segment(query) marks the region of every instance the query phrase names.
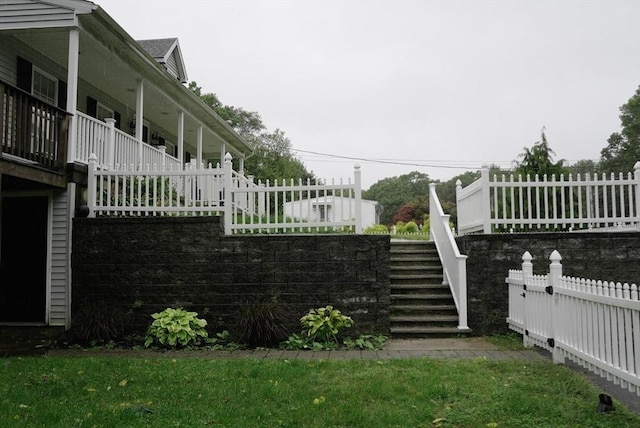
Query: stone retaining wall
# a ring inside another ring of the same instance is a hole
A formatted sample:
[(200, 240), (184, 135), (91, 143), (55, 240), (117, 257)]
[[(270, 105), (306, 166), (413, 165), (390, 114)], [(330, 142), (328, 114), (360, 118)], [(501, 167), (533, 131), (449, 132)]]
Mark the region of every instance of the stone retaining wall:
[(296, 320), (291, 327), (292, 333), (300, 330), (298, 319), (310, 309), (331, 304), (353, 318), (357, 325), (350, 333), (389, 334), (389, 237), (357, 235), (252, 235), (225, 236), (218, 217), (177, 218), (79, 218), (74, 220), (72, 264), (73, 272), (73, 297), (72, 314), (88, 302), (98, 302), (135, 312), (134, 325), (141, 331), (152, 321), (150, 314), (173, 306), (196, 311), (214, 325), (221, 322), (220, 328), (228, 327), (238, 314), (240, 305), (275, 298)]
[(508, 315), (508, 294), (505, 280), (509, 269), (521, 269), (522, 255), (528, 250), (533, 256), (534, 274), (544, 274), (548, 272), (550, 255), (555, 249), (562, 255), (563, 274), (569, 276), (640, 284), (640, 233), (634, 232), (601, 233), (593, 232), (572, 232), (570, 233), (538, 233), (482, 235), (467, 235), (456, 239), (461, 253), (467, 255), (468, 295), (468, 311), (469, 325), (475, 334), (490, 334), (507, 332), (506, 319)]

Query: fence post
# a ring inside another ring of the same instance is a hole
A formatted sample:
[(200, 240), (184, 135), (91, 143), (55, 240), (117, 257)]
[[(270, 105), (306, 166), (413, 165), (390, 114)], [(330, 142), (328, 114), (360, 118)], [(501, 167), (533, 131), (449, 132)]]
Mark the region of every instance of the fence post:
[[(558, 251), (554, 250), (551, 254), (549, 259), (551, 261), (549, 270), (548, 281), (550, 288), (552, 302), (550, 314), (550, 329), (549, 336), (553, 341), (551, 345), (552, 349), (552, 358), (554, 363), (559, 364), (564, 364), (564, 357), (561, 351), (558, 347), (558, 342), (556, 338), (561, 327), (558, 322), (560, 313), (559, 310), (559, 298), (555, 288), (559, 286), (562, 275), (562, 266), (560, 262), (562, 258)], [(556, 324), (558, 324), (558, 328), (556, 328)]]
[(232, 235), (233, 200), (232, 187), (232, 158), (231, 154), (227, 152), (224, 158), (224, 187), (223, 191), (224, 211), (224, 227), (226, 235)]
[(363, 226), (362, 223), (362, 203), (361, 180), (361, 168), (359, 164), (355, 164), (354, 168), (355, 202), (355, 234), (361, 234)]
[(108, 131), (105, 152), (107, 156), (106, 164), (110, 169), (115, 167), (114, 163), (115, 161), (115, 126), (116, 120), (113, 118), (104, 118), (105, 121), (108, 127)]
[(490, 185), (489, 170), (486, 166), (481, 169), (481, 176), (482, 184), (481, 188), (482, 206), (483, 232), (485, 234), (491, 234), (491, 221), (490, 198)]
[(93, 219), (95, 216), (96, 192), (97, 184), (96, 175), (95, 173), (97, 169), (97, 157), (93, 152), (89, 157), (87, 183), (87, 205), (89, 210), (88, 217)]
[(639, 232), (640, 230), (640, 161), (637, 161), (634, 166), (635, 190), (636, 214), (636, 226)]
[(522, 257), (523, 290), (522, 296), (525, 300), (525, 303), (523, 305), (523, 328), (525, 331), (523, 335), (523, 346), (529, 348), (534, 346), (528, 335), (527, 315), (526, 292), (526, 287), (528, 280), (533, 274), (533, 267), (532, 260), (533, 258), (527, 250)]

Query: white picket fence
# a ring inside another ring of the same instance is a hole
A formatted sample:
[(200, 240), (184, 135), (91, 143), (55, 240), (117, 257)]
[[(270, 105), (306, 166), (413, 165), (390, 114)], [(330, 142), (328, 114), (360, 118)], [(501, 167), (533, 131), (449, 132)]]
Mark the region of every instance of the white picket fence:
[(640, 161), (635, 164), (635, 174), (602, 176), (588, 174), (556, 178), (546, 176), (533, 178), (510, 175), (494, 176), (490, 179), (488, 168), (481, 169), (481, 178), (463, 189), (458, 179), (456, 195), (459, 234), (480, 233), (528, 231), (566, 231), (582, 229), (640, 230)]
[[(103, 216), (186, 216), (219, 215), (224, 216), (225, 233), (291, 233), (348, 231), (358, 233), (362, 232), (360, 170), (356, 165), (354, 181), (325, 183), (275, 181), (274, 183), (255, 183), (232, 169), (232, 157), (227, 153), (223, 167), (218, 166), (199, 167), (191, 163), (184, 169), (157, 165), (101, 167), (95, 154), (89, 157), (87, 202), (90, 217)], [(310, 218), (285, 207), (290, 201), (302, 201), (306, 205), (325, 209), (325, 215), (321, 218)], [(332, 205), (339, 196), (348, 209), (341, 211)]]
[(567, 358), (640, 396), (640, 304), (637, 285), (562, 276), (561, 255), (555, 250), (550, 257), (549, 273), (544, 275), (534, 275), (531, 255), (527, 251), (523, 256), (522, 270), (510, 270), (506, 280), (509, 290), (509, 314), (507, 320), (510, 329), (522, 334), (525, 346), (539, 346), (552, 352), (554, 362), (561, 363)]

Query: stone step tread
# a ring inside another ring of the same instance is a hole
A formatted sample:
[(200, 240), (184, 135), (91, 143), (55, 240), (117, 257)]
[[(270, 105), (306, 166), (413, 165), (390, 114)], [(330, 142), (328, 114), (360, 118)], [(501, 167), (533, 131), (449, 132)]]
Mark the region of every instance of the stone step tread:
[(396, 280), (409, 280), (413, 279), (420, 280), (417, 282), (423, 282), (427, 279), (430, 284), (435, 280), (442, 283), (443, 275), (441, 270), (435, 271), (428, 271), (426, 270), (417, 272), (414, 270), (411, 271), (407, 270), (401, 271), (395, 270), (391, 270), (389, 274), (391, 281)]
[(391, 312), (395, 311), (408, 312), (426, 312), (435, 311), (439, 312), (454, 311), (457, 313), (456, 305), (444, 304), (431, 304), (429, 305), (391, 305), (390, 308)]
[(434, 270), (442, 272), (443, 269), (441, 264), (424, 264), (420, 263), (420, 264), (413, 262), (408, 262), (400, 264), (401, 263), (396, 263), (390, 262), (390, 270), (401, 270), (399, 271), (413, 270), (420, 271), (425, 270), (430, 271)]
[(423, 283), (416, 283), (394, 284), (390, 284), (390, 289), (393, 290), (403, 289), (408, 290), (417, 290), (421, 289), (430, 290), (450, 290), (449, 285), (443, 284), (440, 282), (438, 283), (431, 283), (427, 284)]
[(410, 300), (414, 301), (419, 300), (436, 300), (453, 299), (452, 295), (446, 294), (439, 294), (433, 293), (425, 294), (419, 293), (421, 294), (394, 294), (390, 295), (390, 300)]
[(393, 245), (390, 249), (391, 256), (399, 256), (399, 257), (407, 255), (425, 256), (428, 257), (438, 258), (438, 253), (436, 249), (414, 248), (394, 248)]
[(421, 263), (442, 264), (439, 257), (434, 257), (423, 254), (408, 254), (398, 255), (400, 254), (393, 255), (393, 253), (389, 259), (391, 263)]
[(397, 334), (423, 334), (427, 335), (432, 334), (459, 334), (468, 332), (468, 330), (462, 330), (455, 327), (437, 327), (399, 326), (389, 328), (392, 335)]
[(433, 315), (408, 315), (390, 316), (391, 323), (397, 322), (406, 323), (422, 323), (445, 322), (458, 322), (458, 315)]

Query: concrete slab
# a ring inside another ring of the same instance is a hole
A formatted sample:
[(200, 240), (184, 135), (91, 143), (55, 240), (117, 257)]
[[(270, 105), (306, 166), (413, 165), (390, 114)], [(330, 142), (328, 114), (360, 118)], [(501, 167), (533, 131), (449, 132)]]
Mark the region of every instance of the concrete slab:
[(418, 351), (441, 350), (496, 350), (497, 348), (485, 339), (480, 337), (472, 337), (470, 338), (444, 338), (422, 339), (392, 339), (388, 341), (384, 349), (391, 351)]

